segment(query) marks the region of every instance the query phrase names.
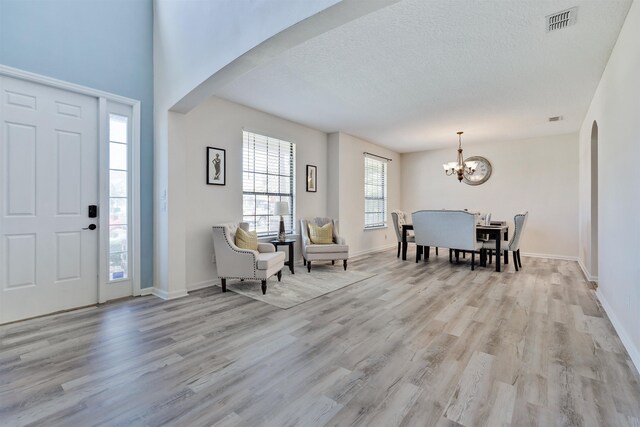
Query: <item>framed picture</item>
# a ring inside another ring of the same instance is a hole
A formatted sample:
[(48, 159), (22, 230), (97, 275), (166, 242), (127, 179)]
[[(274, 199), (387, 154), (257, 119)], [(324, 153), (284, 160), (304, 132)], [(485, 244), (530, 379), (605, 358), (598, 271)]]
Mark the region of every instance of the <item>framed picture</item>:
[(313, 165), (306, 165), (306, 192), (317, 192), (317, 167)]
[(226, 150), (213, 147), (207, 147), (207, 184), (212, 185), (226, 185)]

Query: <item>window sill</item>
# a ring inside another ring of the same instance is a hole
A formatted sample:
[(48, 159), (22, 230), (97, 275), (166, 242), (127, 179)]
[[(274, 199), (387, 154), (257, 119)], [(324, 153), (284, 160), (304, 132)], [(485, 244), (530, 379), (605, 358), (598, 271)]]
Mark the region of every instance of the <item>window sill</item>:
[(364, 228), (364, 231), (377, 230), (386, 229), (389, 227), (385, 225), (385, 226), (367, 227)]

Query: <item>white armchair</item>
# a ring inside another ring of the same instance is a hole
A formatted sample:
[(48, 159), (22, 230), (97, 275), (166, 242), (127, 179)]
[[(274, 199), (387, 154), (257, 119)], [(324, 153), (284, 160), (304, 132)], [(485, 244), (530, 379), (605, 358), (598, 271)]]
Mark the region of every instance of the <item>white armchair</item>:
[(262, 293), (266, 295), (267, 280), (276, 273), (280, 282), (281, 279), (281, 271), (284, 266), (285, 256), (284, 252), (278, 252), (272, 244), (259, 242), (257, 251), (239, 248), (235, 243), (235, 234), (238, 227), (248, 231), (248, 223), (227, 223), (213, 226), (213, 239), (218, 277), (221, 279), (222, 291), (226, 292), (226, 279), (260, 280), (262, 285)]
[[(342, 260), (345, 272), (347, 268), (347, 263), (349, 256), (349, 247), (346, 243), (345, 239), (339, 236), (336, 222), (330, 218), (304, 218), (300, 220), (301, 228), (300, 232), (302, 241), (303, 262), (307, 267), (309, 273), (311, 270), (311, 265), (312, 261), (332, 261), (332, 265), (337, 260)], [(329, 223), (333, 224), (333, 244), (313, 244), (310, 239), (308, 226), (310, 222), (319, 226), (323, 226)]]

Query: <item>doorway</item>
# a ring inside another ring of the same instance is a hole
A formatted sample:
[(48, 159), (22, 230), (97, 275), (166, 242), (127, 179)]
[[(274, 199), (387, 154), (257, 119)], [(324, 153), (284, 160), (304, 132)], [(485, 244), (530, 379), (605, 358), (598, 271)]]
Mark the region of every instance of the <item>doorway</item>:
[(139, 149), (139, 103), (90, 89), (0, 66), (0, 224), (0, 324), (103, 302), (110, 299), (139, 294), (139, 174), (137, 170)]

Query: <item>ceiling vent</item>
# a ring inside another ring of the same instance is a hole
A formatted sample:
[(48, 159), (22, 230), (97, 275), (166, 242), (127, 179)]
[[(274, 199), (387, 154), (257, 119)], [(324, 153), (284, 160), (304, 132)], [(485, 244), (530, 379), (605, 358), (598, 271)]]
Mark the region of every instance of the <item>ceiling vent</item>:
[(563, 120), (563, 116), (552, 116), (554, 117), (549, 117), (548, 120), (550, 122), (555, 122)]
[(576, 23), (577, 7), (575, 7), (550, 15), (546, 16), (546, 31), (551, 32), (559, 30), (572, 25)]

